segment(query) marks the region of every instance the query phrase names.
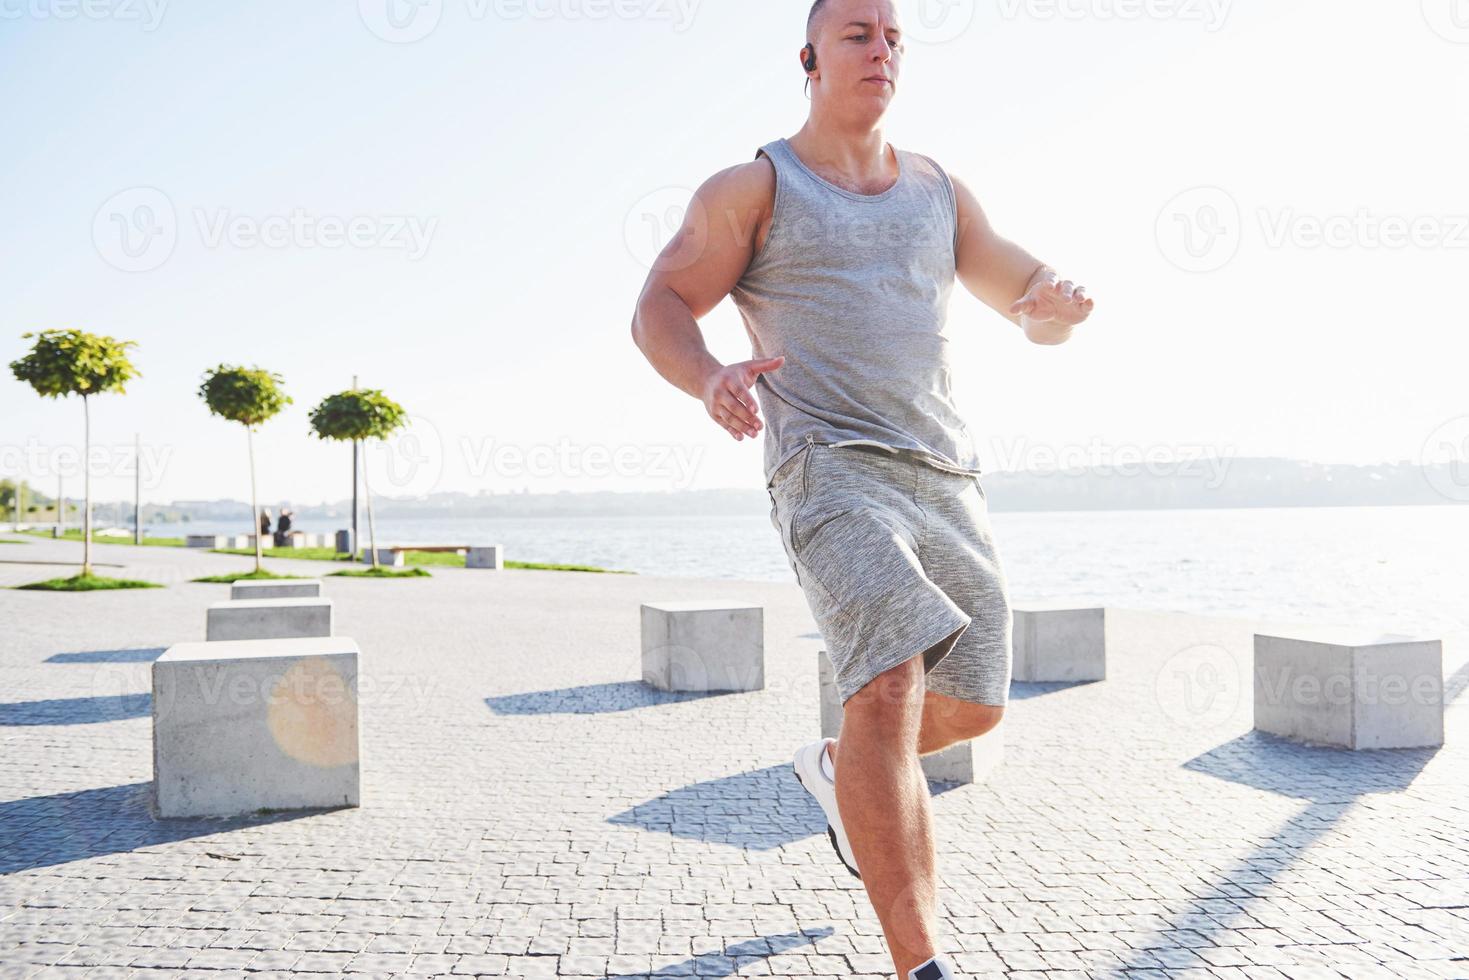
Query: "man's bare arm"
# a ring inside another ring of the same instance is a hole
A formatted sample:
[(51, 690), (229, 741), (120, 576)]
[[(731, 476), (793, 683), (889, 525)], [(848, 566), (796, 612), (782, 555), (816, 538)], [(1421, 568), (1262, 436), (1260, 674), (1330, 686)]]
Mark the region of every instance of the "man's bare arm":
[(1068, 339), (1074, 326), (1088, 317), (1094, 302), (1069, 280), (1059, 281), (1054, 270), (1015, 243), (996, 234), (970, 187), (951, 174), (958, 212), (959, 238), (956, 255), (956, 276), (971, 294), (1023, 329), (1028, 339), (1037, 344), (1059, 344)]
[(634, 341), (660, 375), (683, 391), (703, 401), (710, 416), (738, 440), (759, 434), (758, 405), (749, 390), (761, 372), (778, 369), (784, 358), (773, 358), (723, 365), (709, 353), (697, 323), (733, 289), (752, 260), (763, 201), (774, 196), (774, 170), (767, 160), (725, 169), (708, 180), (695, 192), (681, 227), (656, 260), (638, 300), (632, 323)]

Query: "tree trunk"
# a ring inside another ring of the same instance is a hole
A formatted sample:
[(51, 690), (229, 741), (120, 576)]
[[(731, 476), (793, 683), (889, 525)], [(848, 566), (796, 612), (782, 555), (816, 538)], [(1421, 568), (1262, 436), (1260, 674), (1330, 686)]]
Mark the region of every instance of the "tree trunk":
[(253, 427), (247, 424), (247, 444), (249, 452), (251, 485), (252, 512), (254, 523), (252, 533), (255, 544), (255, 571), (258, 575), (262, 570), (262, 543), (263, 533), (261, 529), (260, 515), (257, 499), (255, 467), (253, 451)]
[(369, 527), (371, 562), (374, 571), (379, 568), (375, 536), (375, 527), (370, 486), (367, 475), (367, 468), (364, 464), (361, 475), (366, 499)]
[(90, 495), (90, 418), (88, 396), (82, 395), (84, 410), (84, 455), (83, 459), (84, 479), (84, 506), (83, 529), (84, 556), (81, 575), (88, 576), (92, 574), (90, 559), (90, 552), (92, 536), (92, 515)]

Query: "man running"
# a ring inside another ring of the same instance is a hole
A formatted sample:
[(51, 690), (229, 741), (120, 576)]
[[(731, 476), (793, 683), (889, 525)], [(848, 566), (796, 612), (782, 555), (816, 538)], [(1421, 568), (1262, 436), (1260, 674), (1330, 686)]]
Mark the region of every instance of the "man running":
[[(953, 401), (946, 305), (955, 279), (1039, 344), (1062, 344), (1093, 309), (1086, 292), (993, 231), (972, 191), (925, 155), (892, 147), (882, 137), (881, 122), (895, 95), (906, 47), (893, 0), (816, 0), (799, 59), (812, 91), (809, 118), (797, 134), (762, 145), (752, 161), (721, 170), (697, 189), (680, 230), (661, 253), (640, 295), (632, 327), (634, 340), (663, 378), (702, 401), (709, 415), (738, 441), (767, 430), (762, 454), (773, 523), (827, 646), (843, 708), (840, 739), (820, 739), (795, 751), (795, 775), (824, 809), (837, 858), (866, 886), (900, 979), (954, 980), (953, 966), (937, 953), (936, 880), (930, 798), (918, 757), (983, 734), (999, 722), (1009, 695), (1012, 622), (1006, 578), (991, 531), (975, 440)], [(731, 295), (751, 337), (754, 359), (723, 365), (706, 350), (697, 321)]]

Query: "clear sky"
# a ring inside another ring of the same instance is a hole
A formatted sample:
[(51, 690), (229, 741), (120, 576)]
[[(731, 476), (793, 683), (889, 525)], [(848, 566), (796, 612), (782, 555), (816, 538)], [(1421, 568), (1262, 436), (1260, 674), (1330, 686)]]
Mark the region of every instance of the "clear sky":
[[(398, 448), (421, 465), (374, 473), (377, 488), (391, 492), (761, 487), (761, 444), (734, 440), (690, 397), (664, 383), (631, 342), (628, 323), (650, 259), (700, 181), (800, 127), (808, 108), (798, 63), (807, 5), (799, 0), (255, 0), (247, 5), (150, 0), (0, 0), (0, 263), (5, 311), (0, 360), (23, 354), (22, 331), (73, 326), (134, 340), (141, 377), (126, 394), (94, 401), (93, 438), (107, 458), (94, 489), (102, 499), (131, 493), (126, 448), (142, 432), (148, 500), (242, 497), (248, 492), (244, 431), (209, 416), (195, 393), (204, 369), (220, 362), (254, 363), (283, 374), (296, 403), (257, 434), (262, 498), (310, 502), (347, 496), (346, 453), (307, 436), (307, 409), (357, 376), (412, 411), (415, 437)], [(1469, 13), (1463, 0), (930, 0), (905, 4), (911, 45), (885, 133), (895, 145), (927, 153), (973, 186), (996, 228), (1090, 289), (1097, 311), (1066, 346), (1038, 347), (956, 284), (949, 316), (960, 361), (955, 390), (991, 470), (1120, 453), (1276, 455), (1337, 462), (1416, 460), (1428, 445), (1467, 437), (1465, 272), (1469, 269)], [(39, 399), (6, 371), (0, 379), (0, 470), (53, 488), (52, 462), (81, 443), (81, 404)], [(728, 300), (702, 322), (712, 352), (726, 362), (751, 356), (739, 315)]]

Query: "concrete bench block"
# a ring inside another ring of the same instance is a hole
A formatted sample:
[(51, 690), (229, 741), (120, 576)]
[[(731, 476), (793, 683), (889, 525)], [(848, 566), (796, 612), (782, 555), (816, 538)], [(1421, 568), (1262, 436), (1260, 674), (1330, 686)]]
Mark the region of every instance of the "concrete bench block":
[(316, 598), (273, 598), (240, 600), (210, 604), (207, 610), (206, 635), (207, 641), (219, 641), (313, 637), (328, 637), (332, 635), (332, 603), (330, 599)]
[[(377, 548), (376, 552), (378, 565), (388, 567), (405, 567), (406, 563), (405, 553), (388, 548)], [(371, 549), (364, 548), (361, 552), (361, 561), (365, 563), (371, 563)]]
[(302, 549), (328, 547), (332, 547), (334, 543), (328, 535), (316, 533), (292, 531), (286, 537), (284, 547), (295, 549)]
[(643, 681), (656, 688), (669, 691), (751, 691), (765, 688), (763, 618), (763, 606), (734, 601), (706, 600), (654, 602), (641, 604), (641, 630)]
[(470, 547), (466, 553), (466, 568), (472, 568), (503, 570), (504, 564), (503, 547), (499, 545)]
[(247, 600), (289, 598), (319, 598), (321, 594), (321, 580), (267, 580), (236, 581), (232, 583), (230, 600)]
[(170, 647), (152, 664), (153, 777), (154, 805), (158, 817), (239, 816), (261, 811), (360, 806), (360, 755), (358, 713), (358, 646), (349, 637), (322, 638), (185, 643)]
[(231, 546), (232, 539), (228, 536), (222, 535), (186, 535), (186, 548), (227, 548)]
[[(1003, 736), (1004, 720), (998, 726), (981, 736), (950, 746), (935, 753), (919, 756), (920, 764), (926, 777), (932, 781), (970, 784), (986, 780), (1003, 762)], [(825, 650), (817, 652), (820, 695), (821, 738), (840, 738), (843, 710), (832, 664)]]
[(1105, 608), (1090, 608), (1042, 603), (1013, 606), (1013, 657), (1012, 680), (1023, 682), (1050, 682), (1095, 681), (1105, 679)]
[(1254, 634), (1254, 727), (1258, 730), (1307, 742), (1357, 749), (1426, 747), (1443, 745), (1445, 696), (1442, 665), (1442, 641), (1327, 627), (1308, 627), (1283, 634)]

